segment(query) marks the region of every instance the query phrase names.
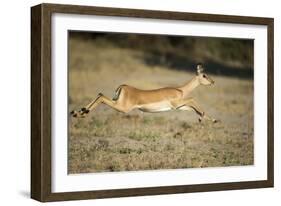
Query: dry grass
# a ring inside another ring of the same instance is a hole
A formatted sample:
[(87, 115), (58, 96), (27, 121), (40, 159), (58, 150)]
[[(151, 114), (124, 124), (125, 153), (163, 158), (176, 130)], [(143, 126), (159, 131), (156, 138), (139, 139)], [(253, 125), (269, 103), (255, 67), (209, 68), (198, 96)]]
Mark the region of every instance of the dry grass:
[[(102, 104), (86, 118), (82, 119), (69, 118), (69, 154), (68, 159), (69, 173), (83, 173), (90, 172), (159, 169), (232, 166), (253, 164), (253, 80), (212, 76), (216, 83), (214, 87), (201, 87), (195, 90), (193, 95), (205, 110), (209, 114), (222, 121), (216, 124), (208, 122), (198, 123), (196, 114), (192, 112), (175, 111), (152, 114), (135, 111), (128, 114), (122, 114)], [(195, 74), (182, 71), (173, 70), (163, 66), (147, 66), (142, 59), (144, 53), (126, 48), (115, 47), (102, 41), (95, 42), (72, 38), (70, 42), (69, 103), (69, 110), (80, 108), (96, 97), (99, 91), (111, 98), (116, 87), (124, 83), (145, 89), (151, 89), (166, 86), (178, 85), (186, 82), (192, 78)]]

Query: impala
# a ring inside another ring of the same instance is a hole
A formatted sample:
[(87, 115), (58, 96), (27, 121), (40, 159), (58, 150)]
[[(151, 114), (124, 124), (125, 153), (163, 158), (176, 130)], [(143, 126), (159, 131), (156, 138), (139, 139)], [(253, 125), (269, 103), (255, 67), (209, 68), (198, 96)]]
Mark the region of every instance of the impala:
[(199, 121), (201, 122), (203, 118), (210, 120), (215, 123), (217, 120), (210, 117), (205, 113), (194, 99), (190, 95), (193, 90), (200, 85), (213, 85), (214, 81), (205, 73), (202, 64), (197, 64), (197, 72), (196, 76), (187, 83), (181, 86), (175, 87), (167, 87), (151, 90), (143, 90), (127, 85), (121, 85), (116, 89), (115, 96), (111, 99), (105, 96), (100, 92), (97, 97), (86, 106), (82, 108), (78, 111), (73, 110), (70, 114), (74, 117), (85, 117), (91, 111), (95, 109), (98, 105), (102, 103), (107, 105), (112, 108), (120, 112), (127, 113), (135, 109), (140, 110), (144, 112), (160, 112), (172, 110), (195, 111), (199, 116)]

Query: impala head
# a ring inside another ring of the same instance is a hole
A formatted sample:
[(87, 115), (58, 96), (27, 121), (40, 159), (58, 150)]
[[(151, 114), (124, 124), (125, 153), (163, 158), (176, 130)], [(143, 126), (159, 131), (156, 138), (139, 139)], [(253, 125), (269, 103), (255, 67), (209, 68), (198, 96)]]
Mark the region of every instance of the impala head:
[(204, 72), (204, 68), (202, 64), (200, 63), (198, 64), (197, 65), (197, 77), (199, 81), (200, 84), (203, 85), (210, 85), (214, 84), (214, 80), (213, 80), (205, 73)]

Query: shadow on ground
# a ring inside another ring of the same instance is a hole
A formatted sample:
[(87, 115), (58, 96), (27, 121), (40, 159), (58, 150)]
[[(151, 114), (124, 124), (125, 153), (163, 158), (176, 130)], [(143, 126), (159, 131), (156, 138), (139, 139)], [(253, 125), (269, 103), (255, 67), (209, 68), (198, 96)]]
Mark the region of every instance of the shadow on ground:
[(30, 198), (30, 193), (31, 192), (22, 190), (17, 192), (22, 196), (26, 198)]

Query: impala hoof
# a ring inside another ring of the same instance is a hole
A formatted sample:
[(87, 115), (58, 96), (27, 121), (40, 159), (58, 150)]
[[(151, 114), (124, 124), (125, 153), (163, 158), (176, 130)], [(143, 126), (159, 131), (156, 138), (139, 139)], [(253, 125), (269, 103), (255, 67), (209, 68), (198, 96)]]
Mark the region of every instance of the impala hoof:
[(80, 113), (86, 114), (89, 113), (89, 110), (85, 108), (81, 108)]
[(73, 117), (77, 117), (77, 112), (74, 110), (70, 112), (71, 116)]
[(213, 123), (217, 123), (221, 121), (220, 120), (214, 119), (212, 121)]

